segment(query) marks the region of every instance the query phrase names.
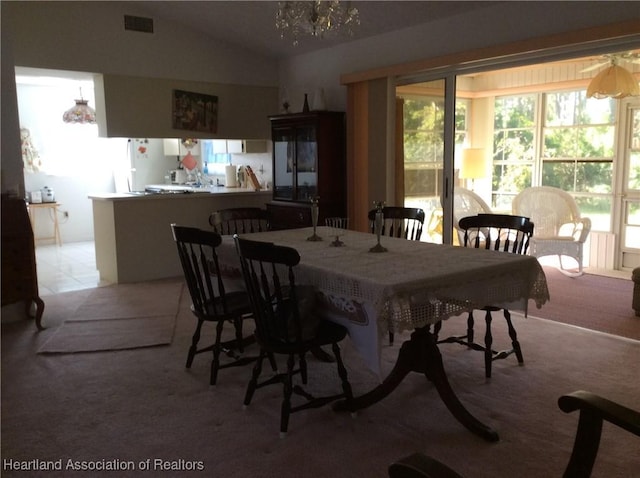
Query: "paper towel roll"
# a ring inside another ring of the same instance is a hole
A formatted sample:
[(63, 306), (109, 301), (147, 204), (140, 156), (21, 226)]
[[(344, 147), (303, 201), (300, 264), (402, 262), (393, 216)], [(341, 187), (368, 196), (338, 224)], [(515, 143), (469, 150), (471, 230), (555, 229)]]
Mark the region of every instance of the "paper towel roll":
[(236, 187), (238, 186), (237, 181), (237, 173), (236, 166), (234, 165), (227, 165), (225, 168), (226, 179), (225, 184), (226, 187)]

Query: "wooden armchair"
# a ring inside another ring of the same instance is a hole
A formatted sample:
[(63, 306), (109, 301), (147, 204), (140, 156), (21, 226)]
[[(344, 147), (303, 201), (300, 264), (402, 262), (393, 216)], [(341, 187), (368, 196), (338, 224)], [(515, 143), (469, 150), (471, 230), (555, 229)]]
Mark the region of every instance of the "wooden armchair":
[[(604, 422), (608, 422), (640, 437), (640, 412), (604, 398), (588, 391), (576, 391), (558, 398), (558, 405), (561, 410), (567, 413), (579, 411), (578, 426), (571, 456), (562, 478), (586, 478), (590, 477), (596, 459), (601, 437), (602, 426)], [(446, 465), (433, 458), (420, 453), (414, 453), (390, 465), (388, 472), (390, 478), (463, 478)], [(518, 475), (517, 470), (513, 476)]]
[[(576, 202), (570, 194), (560, 189), (546, 186), (528, 188), (519, 193), (514, 199), (512, 205), (513, 214), (529, 217), (536, 224), (536, 232), (531, 242), (530, 254), (536, 257), (557, 255), (559, 259), (561, 272), (569, 276), (580, 276), (583, 272), (583, 247), (591, 228), (590, 218), (582, 217)], [(577, 272), (565, 268), (562, 259), (564, 255), (574, 259), (577, 263)]]

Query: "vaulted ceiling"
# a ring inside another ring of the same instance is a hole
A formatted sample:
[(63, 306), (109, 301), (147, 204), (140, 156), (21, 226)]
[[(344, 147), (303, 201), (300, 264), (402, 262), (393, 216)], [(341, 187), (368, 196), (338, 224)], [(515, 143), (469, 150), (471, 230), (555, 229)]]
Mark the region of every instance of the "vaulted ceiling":
[(322, 38), (308, 37), (300, 38), (299, 45), (293, 46), (291, 39), (282, 39), (275, 27), (275, 21), (278, 1), (132, 1), (127, 3), (132, 14), (146, 15), (156, 22), (168, 21), (177, 22), (210, 36), (213, 40), (226, 42), (274, 58), (285, 58), (351, 41), (406, 28), (477, 9), (484, 8), (499, 2), (469, 1), (365, 1), (341, 2), (348, 3), (359, 10), (360, 24), (355, 30), (353, 36), (343, 35), (333, 35)]

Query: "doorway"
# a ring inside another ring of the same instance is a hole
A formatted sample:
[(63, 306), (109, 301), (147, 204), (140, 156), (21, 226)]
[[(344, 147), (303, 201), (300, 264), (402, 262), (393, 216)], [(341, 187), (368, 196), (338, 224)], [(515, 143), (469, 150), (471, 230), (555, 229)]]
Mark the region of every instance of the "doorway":
[(622, 115), (621, 128), (624, 134), (621, 141), (621, 145), (618, 149), (624, 161), (624, 165), (622, 169), (621, 192), (618, 196), (617, 210), (620, 211), (619, 218), (616, 222), (619, 226), (620, 236), (620, 246), (618, 250), (618, 261), (622, 269), (632, 269), (640, 266), (640, 99), (634, 99), (625, 101), (625, 107)]

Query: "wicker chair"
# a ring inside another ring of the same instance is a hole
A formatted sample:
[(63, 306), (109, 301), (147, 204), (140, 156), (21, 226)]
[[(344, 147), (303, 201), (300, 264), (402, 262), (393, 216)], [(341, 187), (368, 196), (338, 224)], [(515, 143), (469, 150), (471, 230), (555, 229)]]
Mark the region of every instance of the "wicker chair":
[[(531, 241), (530, 254), (536, 257), (557, 255), (560, 262), (560, 270), (566, 275), (575, 277), (583, 274), (583, 247), (591, 228), (590, 218), (582, 217), (573, 196), (560, 189), (546, 186), (528, 188), (519, 193), (514, 199), (512, 206), (513, 214), (529, 217), (535, 224), (535, 234)], [(566, 269), (562, 261), (563, 255), (574, 259), (577, 263), (577, 272)]]
[(472, 191), (464, 188), (455, 188), (454, 193), (454, 207), (453, 224), (458, 236), (458, 243), (463, 245), (464, 231), (459, 225), (459, 221), (464, 217), (475, 216), (478, 214), (491, 214), (492, 211), (489, 205), (478, 195)]

